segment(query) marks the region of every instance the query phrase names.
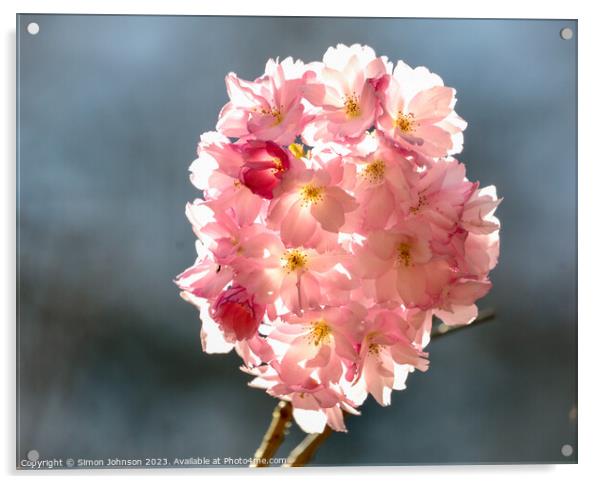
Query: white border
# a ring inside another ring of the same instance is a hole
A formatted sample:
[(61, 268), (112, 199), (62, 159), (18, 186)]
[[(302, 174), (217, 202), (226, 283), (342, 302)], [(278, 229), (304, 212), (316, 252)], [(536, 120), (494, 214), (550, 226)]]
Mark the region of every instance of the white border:
[(88, 473), (60, 471), (31, 474), (18, 473), (20, 478), (29, 479), (44, 475), (46, 479), (62, 481), (66, 475), (103, 479), (165, 480), (167, 476), (176, 475), (193, 480), (237, 477), (256, 482), (271, 478), (299, 481), (322, 475), (330, 480), (365, 481), (376, 473), (376, 478), (444, 480), (448, 483), (499, 482), (522, 480), (566, 483), (567, 479), (585, 479), (597, 470), (602, 432), (600, 414), (602, 410), (599, 348), (602, 343), (602, 324), (596, 316), (596, 303), (599, 299), (599, 276), (602, 272), (600, 249), (600, 199), (598, 186), (601, 175), (602, 157), (597, 142), (602, 136), (599, 132), (601, 107), (599, 47), (602, 43), (600, 23), (593, 1), (566, 1), (528, 2), (522, 0), (506, 0), (502, 2), (476, 2), (465, 0), (418, 2), (397, 2), (390, 0), (368, 0), (364, 2), (311, 0), (301, 2), (275, 1), (251, 2), (245, 1), (212, 2), (136, 0), (74, 1), (6, 1), (0, 2), (4, 46), (1, 80), (4, 112), (1, 118), (1, 144), (5, 154), (0, 177), (3, 183), (1, 219), (2, 233), (0, 255), (3, 267), (0, 291), (0, 307), (6, 310), (3, 320), (3, 396), (0, 400), (3, 433), (0, 445), (1, 471), (14, 479), (15, 445), (15, 183), (15, 13), (82, 13), (275, 15), (364, 16), (506, 18), (555, 18), (578, 19), (579, 65), (579, 439), (579, 464), (551, 466), (461, 466), (427, 467), (296, 469), (284, 474), (277, 469), (248, 471), (243, 469), (220, 470), (98, 471)]

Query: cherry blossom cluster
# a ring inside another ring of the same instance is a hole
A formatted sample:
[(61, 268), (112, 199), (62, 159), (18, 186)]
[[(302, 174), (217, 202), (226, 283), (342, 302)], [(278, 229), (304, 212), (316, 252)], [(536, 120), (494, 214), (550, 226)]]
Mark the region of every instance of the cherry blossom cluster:
[(381, 405), (390, 405), (392, 390), (403, 390), (409, 372), (428, 369), (428, 354), (423, 350), (429, 341), (433, 316), (451, 325), (468, 324), (478, 315), (475, 303), (492, 287), (488, 275), (497, 262), (499, 250), (499, 222), (493, 213), (500, 201), (493, 186), (483, 188), (466, 178), (464, 165), (451, 156), (461, 151), (466, 122), (455, 113), (455, 89), (445, 86), (441, 78), (424, 67), (411, 68), (400, 60), (395, 66), (385, 57), (377, 57), (371, 47), (338, 45), (324, 53), (323, 61), (308, 64), (288, 58), (280, 62), (269, 59), (263, 76), (249, 82), (230, 72), (225, 80), (230, 101), (221, 110), (215, 131), (202, 134), (196, 158), (190, 168), (192, 182), (203, 195), (185, 208), (197, 239), (197, 262), (176, 278), (183, 298), (200, 310), (202, 348), (209, 353), (225, 353), (235, 349), (243, 361), (242, 369), (255, 377), (250, 384), (292, 404), (295, 421), (307, 432), (321, 432), (326, 424), (339, 432), (345, 430), (343, 412), (354, 414), (370, 393)]

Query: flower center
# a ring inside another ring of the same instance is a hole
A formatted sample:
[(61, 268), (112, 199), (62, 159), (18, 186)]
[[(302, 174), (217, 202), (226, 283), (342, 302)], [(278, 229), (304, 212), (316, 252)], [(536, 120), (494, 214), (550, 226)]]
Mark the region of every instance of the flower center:
[(236, 248), (236, 253), (238, 254), (242, 254), (243, 252), (243, 248), (240, 242), (237, 238), (233, 238), (232, 237), (231, 242), (234, 248)]
[(268, 115), (273, 117), (274, 119), (274, 125), (277, 125), (281, 123), (283, 119), (283, 116), (280, 108), (274, 107), (273, 107), (269, 109), (262, 108), (260, 112), (264, 115)]
[(411, 263), (411, 248), (409, 244), (405, 243), (400, 243), (397, 248), (397, 262), (404, 265), (405, 267), (409, 267)]
[(410, 207), (409, 211), (413, 214), (415, 214), (420, 211), (423, 207), (427, 205), (428, 203), (427, 199), (425, 195), (419, 195), (419, 198), (417, 203), (416, 206)]
[(330, 339), (331, 330), (326, 321), (322, 319), (311, 322), (311, 327), (310, 331), (308, 335), (311, 342), (316, 346), (318, 346), (324, 343), (328, 343)]
[(370, 343), (368, 347), (368, 352), (373, 355), (378, 355), (380, 352), (382, 348), (382, 345), (375, 343)]
[(289, 274), (293, 272), (298, 270), (305, 269), (307, 265), (308, 257), (302, 250), (298, 249), (290, 249), (285, 252), (281, 258), (284, 270)]
[(394, 122), (394, 126), (399, 129), (403, 133), (409, 133), (413, 132), (418, 124), (415, 120), (413, 113), (405, 114), (399, 111), (396, 118)]
[(385, 164), (383, 160), (374, 160), (365, 167), (362, 173), (363, 177), (371, 183), (377, 183), (383, 180), (385, 171)]
[(359, 104), (359, 97), (355, 93), (346, 96), (344, 103), (345, 113), (348, 119), (358, 118), (361, 114), (361, 110)]
[(324, 188), (313, 184), (309, 183), (302, 187), (300, 194), (303, 201), (304, 205), (309, 205), (314, 204), (321, 201), (323, 197)]
[(376, 332), (372, 332), (368, 334), (367, 339), (368, 349), (368, 353), (376, 356), (379, 355), (383, 347), (381, 344), (375, 343), (374, 344), (373, 339), (377, 334)]
[(276, 173), (285, 171), (285, 169), (283, 163), (281, 159), (273, 156), (272, 161), (274, 165), (274, 168), (272, 169), (273, 173)]

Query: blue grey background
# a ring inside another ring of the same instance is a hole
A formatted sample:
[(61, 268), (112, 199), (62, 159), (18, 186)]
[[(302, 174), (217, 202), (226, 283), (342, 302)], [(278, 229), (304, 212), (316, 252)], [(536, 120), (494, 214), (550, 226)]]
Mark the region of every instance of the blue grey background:
[[(348, 417), (348, 434), (334, 434), (314, 459), (316, 465), (529, 462), (576, 462), (576, 258), (576, 39), (563, 41), (558, 33), (565, 25), (577, 29), (576, 21), (486, 20), (21, 15), (17, 18), (19, 94), (18, 151), (19, 268), (18, 415), (18, 460), (35, 448), (43, 458), (235, 457), (252, 455), (268, 423), (275, 401), (260, 391), (246, 387), (248, 376), (240, 372), (236, 355), (216, 356), (201, 354), (197, 311), (181, 300), (171, 279), (194, 261), (194, 238), (184, 214), (185, 203), (199, 195), (189, 183), (187, 171), (200, 133), (214, 128), (218, 111), (227, 100), (223, 77), (231, 70), (248, 79), (261, 75), (266, 58), (279, 56), (318, 60), (330, 44), (368, 43), (378, 54), (428, 67), (458, 90), (457, 112), (469, 122), (461, 160), (467, 164), (470, 179), (497, 186), (505, 200), (497, 212), (502, 222), (502, 256), (492, 276), (494, 288), (480, 306), (497, 310), (495, 322), (432, 342), (430, 371), (410, 376), (407, 391), (394, 393), (392, 407), (381, 408), (371, 400), (364, 405), (362, 417)], [(289, 450), (303, 435), (294, 427), (282, 449)], [(24, 27), (33, 20), (40, 24), (39, 35), (29, 35)], [(574, 446), (575, 453), (567, 459), (559, 451), (564, 443)]]

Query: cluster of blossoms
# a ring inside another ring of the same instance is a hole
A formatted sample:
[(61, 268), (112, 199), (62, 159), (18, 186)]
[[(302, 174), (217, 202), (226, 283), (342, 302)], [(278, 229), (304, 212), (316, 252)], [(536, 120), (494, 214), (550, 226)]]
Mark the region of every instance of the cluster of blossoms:
[(428, 369), (428, 345), (433, 315), (450, 325), (469, 324), (477, 315), (476, 301), (490, 290), (489, 271), (496, 265), (499, 251), (499, 222), (492, 213), (499, 203), (494, 186), (483, 188), (465, 178), (465, 166), (451, 156), (461, 151), (466, 123), (454, 112), (455, 90), (444, 85), (441, 78), (423, 67), (413, 69), (401, 61), (395, 66), (365, 45), (329, 47), (321, 62), (267, 61), (265, 74), (251, 82), (230, 74), (225, 78), (230, 101), (222, 108), (216, 130), (201, 135), (197, 158), (190, 167), (192, 183), (202, 192), (202, 198), (187, 205), (186, 213), (197, 237), (197, 262), (177, 277), (182, 297), (200, 309), (202, 348), (209, 353), (224, 353), (235, 349), (243, 360), (242, 369), (255, 377), (250, 385), (264, 389), (272, 396), (292, 402), (294, 419), (307, 432), (321, 432), (325, 425), (344, 432), (343, 412), (354, 413), (370, 393), (381, 405), (390, 405), (392, 389), (403, 390), (409, 372)]

